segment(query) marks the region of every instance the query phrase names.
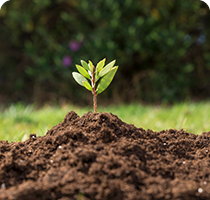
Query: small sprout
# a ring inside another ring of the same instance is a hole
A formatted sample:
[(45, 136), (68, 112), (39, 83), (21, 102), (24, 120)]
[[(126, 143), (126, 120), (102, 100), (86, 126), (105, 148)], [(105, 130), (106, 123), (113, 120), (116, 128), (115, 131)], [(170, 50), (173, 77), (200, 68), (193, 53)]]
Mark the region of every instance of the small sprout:
[(79, 72), (74, 72), (72, 73), (73, 77), (77, 83), (84, 87), (88, 90), (92, 92), (93, 96), (94, 112), (97, 112), (97, 95), (104, 91), (110, 84), (114, 77), (117, 71), (118, 67), (119, 66), (114, 66), (116, 61), (116, 59), (105, 66), (105, 59), (106, 61), (105, 57), (104, 59), (97, 63), (96, 68), (90, 60), (88, 63), (82, 60), (81, 61), (81, 65), (83, 66), (77, 65), (76, 66), (76, 67)]

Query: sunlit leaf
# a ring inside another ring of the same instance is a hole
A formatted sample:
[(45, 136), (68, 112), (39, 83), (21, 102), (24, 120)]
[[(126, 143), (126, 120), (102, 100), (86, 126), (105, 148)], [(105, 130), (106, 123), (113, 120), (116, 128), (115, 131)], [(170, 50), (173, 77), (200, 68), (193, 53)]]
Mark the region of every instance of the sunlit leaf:
[(86, 70), (82, 67), (80, 65), (76, 65), (77, 70), (81, 73), (79, 74), (81, 74), (85, 77), (89, 79), (91, 79), (90, 76)]
[(95, 82), (97, 82), (100, 78), (99, 74), (100, 73), (96, 72), (95, 77)]
[(84, 76), (77, 72), (74, 72), (72, 73), (73, 77), (77, 83), (84, 87), (83, 81), (84, 82), (88, 82), (88, 81)]
[(89, 70), (89, 66), (88, 65), (85, 61), (81, 60), (81, 63), (83, 67), (87, 70)]
[(90, 82), (84, 81), (83, 80), (83, 84), (85, 88), (91, 91), (92, 91), (92, 88), (90, 84), (88, 83)]
[(104, 57), (104, 59), (97, 63), (95, 75), (95, 82), (97, 82), (100, 78), (99, 72), (102, 70), (105, 64), (106, 57), (105, 59)]
[(105, 64), (106, 58), (104, 58), (104, 59), (97, 63), (96, 70), (96, 72), (100, 72), (103, 68)]
[(118, 66), (115, 67), (110, 70), (112, 71), (110, 71), (100, 79), (97, 89), (97, 95), (104, 91), (110, 84), (114, 77), (114, 75), (115, 75), (118, 68)]
[(89, 69), (92, 73), (93, 71), (93, 64), (89, 59), (89, 65), (88, 63)]
[(102, 77), (105, 75), (111, 70), (114, 65), (116, 61), (117, 60), (114, 60), (108, 64), (99, 72), (99, 76)]

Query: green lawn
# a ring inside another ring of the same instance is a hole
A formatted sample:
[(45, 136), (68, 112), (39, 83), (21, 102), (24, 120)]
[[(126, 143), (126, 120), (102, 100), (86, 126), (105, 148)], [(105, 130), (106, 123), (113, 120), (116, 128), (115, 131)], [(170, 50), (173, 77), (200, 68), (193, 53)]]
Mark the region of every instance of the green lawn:
[[(125, 122), (133, 124), (138, 127), (141, 127), (145, 129), (150, 129), (154, 131), (160, 131), (160, 130), (173, 128), (178, 129), (184, 129), (191, 133), (200, 134), (204, 132), (210, 131), (210, 102), (201, 102), (199, 103), (180, 103), (170, 107), (162, 106), (153, 106), (137, 104), (125, 105), (102, 107), (98, 107), (98, 112), (110, 112), (115, 114)], [(40, 136), (45, 134), (51, 127), (62, 121), (67, 112), (73, 110), (80, 116), (93, 109), (89, 107), (81, 108), (71, 105), (66, 105), (61, 107), (55, 106), (44, 106), (43, 108), (39, 109), (32, 105), (25, 106), (21, 104), (16, 104), (9, 107), (1, 112), (0, 117), (1, 124), (0, 129), (0, 140), (17, 141), (26, 140), (31, 133), (35, 133)]]

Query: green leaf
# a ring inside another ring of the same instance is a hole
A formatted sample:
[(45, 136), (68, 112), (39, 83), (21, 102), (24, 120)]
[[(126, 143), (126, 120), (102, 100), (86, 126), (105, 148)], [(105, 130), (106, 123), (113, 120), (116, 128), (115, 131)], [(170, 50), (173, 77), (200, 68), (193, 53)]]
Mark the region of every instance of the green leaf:
[(88, 82), (88, 81), (84, 76), (77, 72), (74, 72), (72, 73), (73, 77), (77, 83), (84, 87), (83, 81), (84, 82)]
[(95, 77), (95, 82), (97, 82), (100, 78), (99, 73), (96, 72)]
[(89, 70), (89, 66), (88, 65), (85, 61), (81, 60), (81, 63), (83, 67), (87, 70)]
[(103, 68), (104, 67), (106, 58), (104, 58), (104, 59), (97, 63), (96, 70), (96, 72), (100, 72)]
[(118, 67), (118, 66), (115, 67), (110, 70), (112, 71), (110, 71), (100, 79), (97, 89), (97, 95), (104, 91), (110, 84), (114, 77), (117, 71)]
[(79, 74), (81, 74), (85, 77), (91, 80), (90, 76), (86, 70), (82, 67), (80, 65), (76, 65), (77, 70), (81, 73)]
[(91, 86), (87, 81), (83, 81), (83, 84), (85, 88), (91, 91), (92, 91), (92, 87)]
[(113, 61), (106, 65), (99, 73), (99, 77), (103, 77), (105, 75), (111, 70), (114, 65), (116, 61), (117, 60), (113, 60)]
[(89, 69), (92, 73), (93, 71), (93, 64), (89, 59), (89, 63), (88, 67), (89, 65)]
[(104, 58), (104, 59), (97, 63), (95, 75), (95, 82), (97, 82), (100, 78), (99, 73), (103, 68), (104, 67), (106, 58)]

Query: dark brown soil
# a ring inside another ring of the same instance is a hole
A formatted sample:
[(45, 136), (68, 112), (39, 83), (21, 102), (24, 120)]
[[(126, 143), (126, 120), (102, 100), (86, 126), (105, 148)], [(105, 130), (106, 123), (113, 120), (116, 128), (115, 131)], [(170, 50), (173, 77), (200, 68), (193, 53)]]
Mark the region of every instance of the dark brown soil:
[(94, 113), (90, 112), (80, 117), (72, 111), (65, 116), (64, 121), (51, 129), (42, 137), (37, 137), (33, 134), (24, 142), (14, 142), (0, 141), (0, 200), (7, 200), (83, 200), (155, 200), (186, 200), (210, 199), (210, 131), (199, 136), (188, 133), (183, 130), (170, 130), (158, 132), (154, 132), (150, 130), (145, 130), (123, 122), (115, 115), (107, 113)]

